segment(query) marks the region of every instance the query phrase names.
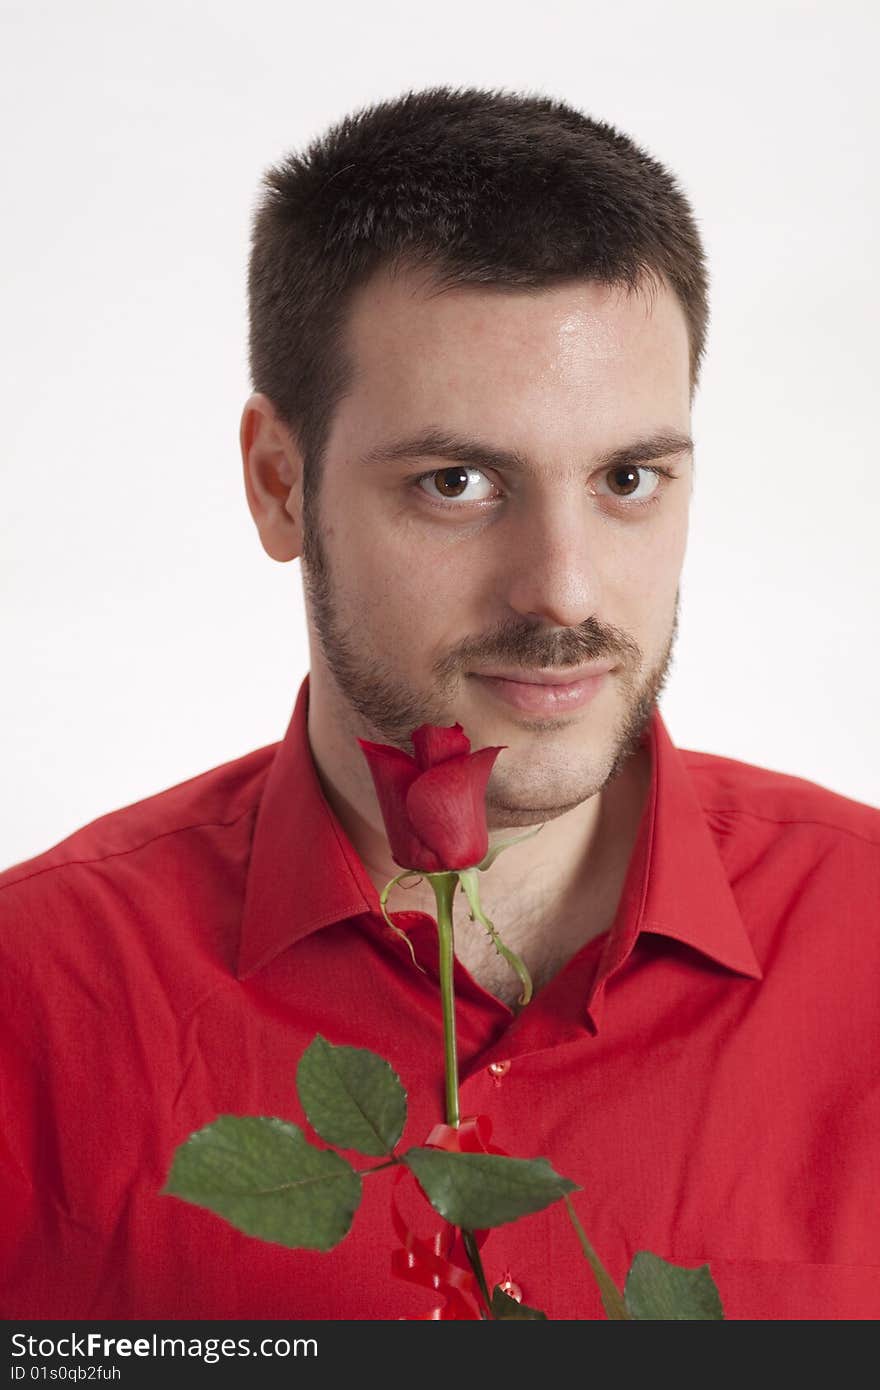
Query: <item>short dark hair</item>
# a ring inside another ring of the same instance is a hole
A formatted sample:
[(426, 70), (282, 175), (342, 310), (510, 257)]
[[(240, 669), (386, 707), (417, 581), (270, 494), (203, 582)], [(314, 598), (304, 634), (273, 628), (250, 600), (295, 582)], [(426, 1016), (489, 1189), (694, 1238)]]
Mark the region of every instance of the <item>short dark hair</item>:
[(254, 390), (269, 397), (303, 456), (304, 511), (309, 514), (336, 405), (351, 384), (354, 366), (344, 347), (346, 314), (353, 292), (381, 268), (424, 267), (442, 288), (468, 284), (532, 290), (579, 278), (636, 291), (644, 282), (667, 282), (681, 304), (688, 325), (691, 399), (696, 388), (708, 324), (708, 277), (700, 238), (688, 200), (665, 168), (614, 127), (546, 96), (437, 86), (384, 101), (344, 117), (300, 153), (290, 153), (263, 175), (264, 191), (254, 211), (248, 282), (250, 367)]

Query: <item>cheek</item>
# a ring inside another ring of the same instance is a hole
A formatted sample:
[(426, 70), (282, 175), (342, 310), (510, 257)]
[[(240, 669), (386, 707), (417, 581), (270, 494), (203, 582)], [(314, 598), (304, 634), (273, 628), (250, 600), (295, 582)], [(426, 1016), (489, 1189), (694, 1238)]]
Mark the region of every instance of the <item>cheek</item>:
[(475, 537), (451, 525), (434, 524), (413, 506), (377, 507), (372, 517), (366, 510), (350, 536), (350, 544), (386, 601), (405, 611), (407, 627), (415, 641), (414, 619), (421, 625), (430, 616), (452, 626), (467, 606), (468, 598), (479, 583), (481, 569), (488, 561), (488, 547), (475, 542)]
[(683, 562), (686, 540), (686, 526), (672, 526), (653, 530), (647, 527), (640, 532), (626, 534), (605, 553), (609, 583), (620, 583), (630, 590), (637, 588), (675, 586)]
[(688, 526), (687, 513), (670, 520), (670, 525), (652, 530), (647, 528), (639, 535), (627, 535), (607, 556), (608, 567), (604, 592), (611, 621), (628, 626), (635, 636), (639, 630), (648, 638), (655, 632), (665, 632), (671, 621), (686, 549)]
[(425, 545), (411, 534), (411, 528), (394, 520), (372, 518), (362, 514), (354, 521), (337, 522), (332, 554), (338, 599), (353, 617), (362, 637), (404, 657), (405, 652), (421, 647), (443, 624), (444, 615), (453, 616), (455, 587), (439, 556), (426, 553)]
[(454, 528), (428, 527), (394, 491), (365, 489), (356, 494), (350, 482), (341, 490), (329, 478), (322, 499), (321, 533), (331, 569), (337, 606), (342, 615), (351, 615), (352, 635), (366, 645), (373, 644), (402, 664), (427, 652), (433, 655), (452, 646), (466, 631), (479, 631), (485, 616), (473, 611), (486, 587), (480, 576), (480, 552), (455, 537)]

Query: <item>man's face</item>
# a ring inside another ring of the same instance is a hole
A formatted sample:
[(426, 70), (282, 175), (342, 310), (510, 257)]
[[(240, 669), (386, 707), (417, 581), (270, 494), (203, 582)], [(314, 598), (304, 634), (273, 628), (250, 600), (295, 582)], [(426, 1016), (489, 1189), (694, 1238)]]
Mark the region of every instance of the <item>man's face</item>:
[[(665, 288), (636, 296), (581, 281), (530, 293), (474, 287), (438, 291), (426, 277), (409, 270), (394, 280), (383, 272), (358, 292), (346, 330), (357, 371), (351, 392), (340, 402), (330, 433), (314, 516), (307, 517), (303, 575), (314, 671), (319, 664), (335, 717), (350, 732), (411, 751), (410, 733), (421, 724), (461, 724), (473, 747), (505, 745), (488, 785), (487, 810), (491, 829), (546, 821), (580, 804), (620, 770), (637, 746), (668, 671), (677, 624), (679, 579), (685, 550), (692, 479), (691, 453), (669, 446), (647, 462), (608, 463), (610, 453), (661, 435), (687, 437), (690, 422), (688, 337), (684, 316), (674, 295)], [(613, 663), (589, 702), (576, 709), (530, 712), (511, 704), (477, 673), (495, 671), (558, 672), (563, 680), (585, 663)], [(440, 442), (389, 460), (379, 457), (391, 444), (430, 432), (480, 445), (476, 455), (439, 453)]]

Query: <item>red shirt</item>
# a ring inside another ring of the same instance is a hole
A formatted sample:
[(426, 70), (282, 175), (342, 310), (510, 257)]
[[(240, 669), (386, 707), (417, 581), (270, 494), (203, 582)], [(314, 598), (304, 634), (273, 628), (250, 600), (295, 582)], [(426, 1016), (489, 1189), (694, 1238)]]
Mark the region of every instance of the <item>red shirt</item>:
[[(420, 973), (381, 918), (376, 890), (322, 794), (308, 747), (306, 676), (285, 739), (91, 823), (49, 851), (0, 874), (0, 1035), (4, 1068), (0, 1133), (0, 1313), (7, 1318), (395, 1318), (428, 1314), (437, 1296), (392, 1277), (391, 1172), (369, 1178), (350, 1235), (331, 1253), (291, 1251), (241, 1234), (212, 1213), (161, 1193), (176, 1146), (221, 1114), (278, 1115), (308, 1128), (294, 1092), (297, 1059), (318, 1031), (333, 1043), (370, 1047), (391, 1061), (410, 1095), (405, 1145), (421, 1144), (443, 1115), (442, 1040), (433, 922), (419, 912), (395, 912), (427, 973)], [(649, 729), (653, 778), (613, 929), (585, 946), (517, 1018), (456, 964), (462, 1115), (489, 1113), (496, 1143), (513, 1156), (545, 1158), (582, 1188), (573, 1201), (588, 1235), (619, 1284), (640, 1248), (684, 1264), (709, 1262), (729, 1318), (880, 1318), (879, 812), (804, 781), (720, 757), (675, 749), (657, 711)], [(510, 1275), (528, 1302), (559, 1320), (604, 1316), (563, 1204), (491, 1231), (482, 1252), (490, 1284)], [(475, 929), (457, 906), (458, 930)]]

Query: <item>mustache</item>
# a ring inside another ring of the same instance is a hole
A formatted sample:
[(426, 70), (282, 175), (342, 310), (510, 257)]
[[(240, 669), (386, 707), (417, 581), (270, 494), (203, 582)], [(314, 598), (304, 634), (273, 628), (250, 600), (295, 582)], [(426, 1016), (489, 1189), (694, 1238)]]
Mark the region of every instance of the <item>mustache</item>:
[(627, 665), (641, 661), (641, 649), (623, 630), (600, 625), (592, 619), (577, 629), (562, 629), (550, 633), (535, 626), (525, 627), (508, 623), (485, 637), (462, 644), (441, 663), (440, 676), (462, 669), (473, 662), (495, 661), (524, 669), (544, 669), (565, 671), (595, 660), (612, 660)]

